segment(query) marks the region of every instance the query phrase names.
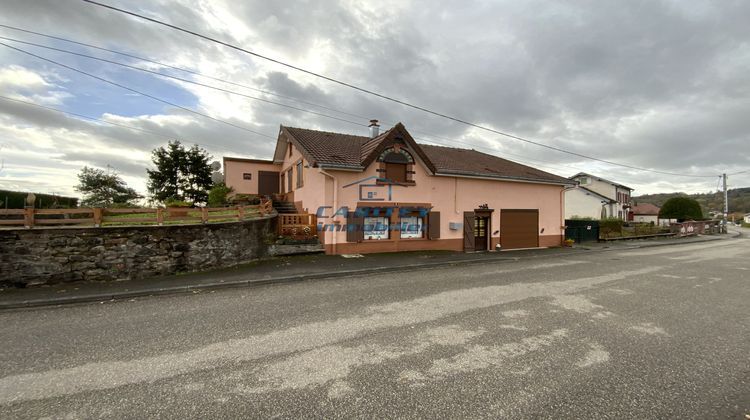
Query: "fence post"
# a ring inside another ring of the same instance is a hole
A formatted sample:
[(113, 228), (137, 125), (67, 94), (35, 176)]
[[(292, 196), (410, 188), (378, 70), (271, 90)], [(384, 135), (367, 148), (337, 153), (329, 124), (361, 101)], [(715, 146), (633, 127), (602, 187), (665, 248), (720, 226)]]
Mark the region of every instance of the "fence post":
[(157, 226), (158, 224), (159, 226), (163, 225), (163, 221), (164, 217), (163, 212), (163, 208), (157, 206), (156, 211)]
[(245, 211), (244, 206), (240, 206), (242, 205), (238, 206), (237, 205), (237, 210), (238, 220), (241, 221), (244, 219)]
[(206, 224), (208, 221), (208, 211), (206, 207), (202, 207), (201, 210), (201, 220), (203, 224)]
[(34, 225), (34, 207), (30, 206), (26, 206), (24, 209), (24, 224), (26, 228), (32, 228)]
[(103, 215), (103, 209), (101, 208), (92, 208), (93, 212), (94, 226), (96, 227), (100, 227), (102, 223)]

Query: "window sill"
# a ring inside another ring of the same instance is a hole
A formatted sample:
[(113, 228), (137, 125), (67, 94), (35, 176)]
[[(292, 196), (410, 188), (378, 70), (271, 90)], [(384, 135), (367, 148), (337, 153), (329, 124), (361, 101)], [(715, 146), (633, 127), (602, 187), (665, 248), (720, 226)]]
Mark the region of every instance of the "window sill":
[(380, 186), (391, 185), (409, 186), (413, 186), (417, 185), (415, 181), (395, 182), (376, 181), (376, 185)]

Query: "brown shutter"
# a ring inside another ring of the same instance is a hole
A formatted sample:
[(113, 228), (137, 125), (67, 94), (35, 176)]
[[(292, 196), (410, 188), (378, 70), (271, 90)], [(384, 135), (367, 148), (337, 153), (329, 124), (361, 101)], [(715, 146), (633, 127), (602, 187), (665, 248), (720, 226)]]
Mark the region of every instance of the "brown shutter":
[(349, 208), (343, 207), (347, 209), (347, 221), (346, 232), (347, 242), (361, 242), (364, 238), (363, 224), (364, 224), (364, 216), (357, 216), (354, 211), (349, 211)]
[(464, 251), (475, 251), (474, 223), (474, 212), (464, 212), (463, 231), (464, 229)]
[(440, 212), (429, 211), (428, 216), (428, 239), (440, 239)]

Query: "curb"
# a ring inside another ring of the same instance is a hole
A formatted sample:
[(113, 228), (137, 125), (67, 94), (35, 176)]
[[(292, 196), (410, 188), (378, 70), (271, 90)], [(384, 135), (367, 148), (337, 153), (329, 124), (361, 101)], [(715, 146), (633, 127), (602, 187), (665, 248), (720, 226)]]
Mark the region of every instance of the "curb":
[(274, 284), (279, 284), (321, 279), (326, 279), (393, 272), (412, 271), (442, 267), (463, 265), (468, 263), (479, 264), (508, 261), (518, 261), (519, 257), (502, 257), (462, 260), (455, 260), (394, 266), (382, 266), (363, 269), (295, 275), (256, 280), (239, 280), (220, 282), (203, 283), (196, 285), (189, 285), (118, 292), (114, 292), (57, 298), (22, 300), (15, 302), (0, 302), (0, 310), (62, 305), (120, 300), (137, 297), (189, 293), (198, 291), (260, 286)]
[[(394, 272), (403, 272), (423, 270), (442, 267), (459, 266), (469, 264), (481, 264), (518, 261), (521, 257), (504, 256), (492, 256), (488, 258), (464, 259), (393, 266), (381, 266), (362, 269), (294, 275), (256, 280), (239, 280), (225, 281), (139, 290), (93, 294), (67, 297), (0, 302), (0, 310), (53, 306), (120, 300), (146, 296), (171, 295), (232, 288), (248, 287), (299, 282), (311, 280), (328, 279)], [(720, 240), (725, 237), (712, 237), (683, 244), (677, 243), (666, 243), (642, 244), (630, 247), (597, 248), (577, 247), (572, 248), (580, 252), (602, 252), (663, 246), (682, 245)], [(542, 255), (533, 255), (526, 258), (536, 258), (562, 255), (568, 251)], [(737, 238), (743, 236), (740, 231), (728, 238)]]

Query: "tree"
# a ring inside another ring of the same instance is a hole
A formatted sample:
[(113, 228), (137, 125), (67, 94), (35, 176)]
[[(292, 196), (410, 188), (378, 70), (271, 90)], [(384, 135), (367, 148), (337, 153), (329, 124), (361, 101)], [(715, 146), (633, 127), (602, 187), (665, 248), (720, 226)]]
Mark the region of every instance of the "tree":
[(211, 157), (207, 152), (196, 145), (187, 150), (179, 141), (169, 142), (167, 146), (155, 149), (152, 153), (152, 161), (157, 169), (148, 171), (148, 190), (153, 200), (163, 202), (167, 200), (190, 201), (194, 203), (205, 203), (208, 198), (208, 190), (212, 187), (211, 170), (209, 163)]
[(703, 218), (701, 207), (697, 200), (687, 197), (682, 196), (670, 198), (666, 201), (661, 208), (659, 214), (659, 218), (666, 219), (676, 219), (680, 222), (687, 220), (702, 220)]
[(107, 207), (115, 205), (133, 205), (132, 201), (142, 198), (136, 191), (128, 186), (113, 169), (109, 168), (105, 170), (84, 166), (78, 175), (79, 183), (74, 189), (84, 194), (84, 198), (81, 203), (82, 205), (96, 207)]

